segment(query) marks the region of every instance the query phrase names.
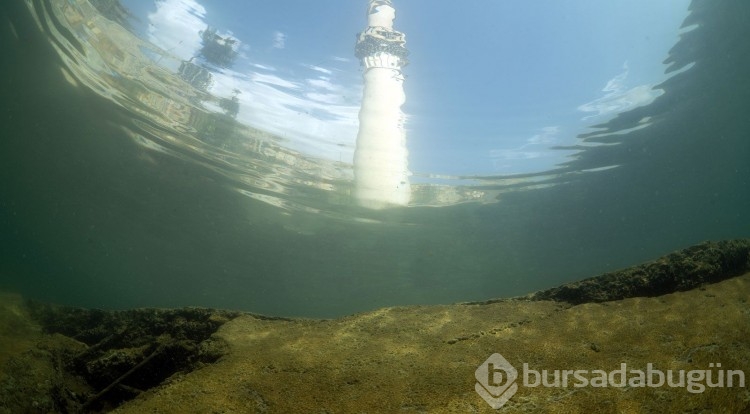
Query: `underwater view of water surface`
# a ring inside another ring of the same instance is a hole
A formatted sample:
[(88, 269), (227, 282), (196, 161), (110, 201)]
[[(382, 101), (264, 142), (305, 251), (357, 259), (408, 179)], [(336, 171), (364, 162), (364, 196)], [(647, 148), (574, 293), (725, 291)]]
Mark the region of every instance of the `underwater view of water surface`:
[(441, 304), (517, 296), (632, 265), (700, 242), (750, 236), (750, 47), (750, 3), (743, 1), (472, 2), (396, 1), (366, 1), (10, 0), (0, 3), (0, 287), (35, 299), (77, 306), (108, 308), (206, 306), (282, 316), (333, 317), (394, 305)]

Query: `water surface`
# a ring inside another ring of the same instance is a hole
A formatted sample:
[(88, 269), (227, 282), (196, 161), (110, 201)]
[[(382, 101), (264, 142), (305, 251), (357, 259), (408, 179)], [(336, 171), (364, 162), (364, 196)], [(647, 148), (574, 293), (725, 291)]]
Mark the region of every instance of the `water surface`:
[[(585, 100), (580, 129), (524, 122), (519, 107), (544, 118), (555, 114), (535, 111), (532, 87), (523, 101), (503, 112), (489, 111), (497, 103), (476, 86), (465, 89), (478, 99), (436, 101), (440, 87), (455, 88), (456, 71), (430, 66), (429, 38), (419, 28), (413, 6), (399, 6), (396, 27), (405, 32), (412, 55), (405, 85), (409, 159), (413, 185), (412, 202), (406, 207), (378, 210), (359, 207), (352, 199), (352, 154), (357, 114), (361, 88), (327, 105), (311, 106), (295, 94), (292, 79), (239, 67), (252, 61), (239, 54), (237, 67), (214, 65), (159, 46), (145, 19), (159, 11), (160, 2), (143, 10), (139, 20), (105, 7), (110, 2), (40, 1), (5, 1), (0, 8), (0, 114), (3, 120), (0, 149), (0, 286), (43, 300), (104, 308), (208, 306), (290, 316), (335, 316), (389, 305), (447, 303), (518, 295), (631, 265), (704, 240), (746, 237), (750, 234), (750, 139), (747, 27), (748, 6), (743, 2), (692, 1), (681, 26), (668, 28), (676, 43), (653, 64), (661, 69), (662, 80), (626, 94), (649, 97), (638, 105), (621, 105), (624, 100)], [(362, 80), (353, 56), (354, 34), (365, 27), (364, 5), (352, 8), (351, 39), (331, 40), (331, 48), (351, 59), (333, 70), (328, 56), (295, 55), (308, 71), (332, 70), (328, 80), (351, 86)], [(533, 151), (520, 150), (505, 141), (488, 141), (472, 128), (494, 124), (535, 137)], [(223, 90), (216, 87), (252, 74), (250, 85), (271, 89)], [(291, 26), (293, 12), (271, 15), (281, 28)], [(315, 39), (326, 38), (327, 30), (311, 23), (304, 27)], [(634, 67), (633, 61), (619, 62), (612, 79)], [(295, 101), (301, 109), (322, 111), (289, 118)], [(285, 106), (261, 101), (278, 92)], [(434, 124), (455, 126), (437, 137)], [(588, 118), (613, 105), (618, 109), (601, 117)], [(269, 57), (255, 65), (284, 64)], [(564, 129), (567, 139), (547, 139)], [(543, 154), (524, 163), (523, 153)], [(496, 78), (476, 72), (488, 85)], [(442, 139), (428, 146), (426, 135)], [(220, 27), (216, 36), (230, 36)]]

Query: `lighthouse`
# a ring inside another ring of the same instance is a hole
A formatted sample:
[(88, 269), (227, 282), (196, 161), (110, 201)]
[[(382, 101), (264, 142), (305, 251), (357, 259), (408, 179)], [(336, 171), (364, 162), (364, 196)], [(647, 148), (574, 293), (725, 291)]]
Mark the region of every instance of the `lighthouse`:
[(390, 0), (370, 0), (368, 10), (368, 25), (364, 31), (358, 34), (355, 53), (363, 68), (364, 90), (359, 116), (359, 128), (354, 156), (354, 197), (357, 203), (364, 207), (376, 209), (408, 205), (410, 198), (410, 189), (406, 141), (404, 126), (405, 116), (401, 109), (405, 101), (403, 67), (408, 64), (408, 51), (405, 46), (405, 35), (393, 29), (395, 10)]

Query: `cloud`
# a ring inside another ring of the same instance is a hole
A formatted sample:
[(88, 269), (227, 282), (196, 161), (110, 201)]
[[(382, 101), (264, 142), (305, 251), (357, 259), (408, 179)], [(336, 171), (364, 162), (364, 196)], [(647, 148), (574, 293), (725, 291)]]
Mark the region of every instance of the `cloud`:
[(345, 98), (346, 94), (343, 87), (341, 85), (333, 84), (328, 78), (321, 78), (317, 79), (307, 79), (306, 83), (308, 86), (305, 96), (308, 98), (319, 102), (331, 104), (341, 104), (345, 103)]
[(549, 146), (557, 142), (559, 133), (562, 129), (558, 126), (548, 126), (540, 129), (538, 133), (534, 134), (525, 140), (524, 144), (516, 148), (504, 149), (496, 149), (490, 150), (490, 155), (495, 168), (507, 168), (514, 167), (518, 168), (518, 165), (512, 165), (511, 161), (530, 160), (540, 158), (550, 155)]
[(312, 87), (325, 90), (332, 91), (337, 91), (341, 87), (332, 83), (329, 78), (323, 77), (315, 79), (306, 79), (306, 83)]
[(287, 79), (271, 74), (254, 72), (242, 73), (226, 70), (219, 73), (214, 73), (214, 82), (210, 92), (216, 96), (229, 96), (235, 88), (243, 92), (237, 96), (241, 107), (237, 120), (287, 139), (286, 146), (309, 155), (334, 160), (349, 160), (353, 158), (354, 142), (357, 136), (359, 103), (345, 102), (342, 96), (361, 96), (361, 84), (347, 86), (335, 83), (332, 79), (320, 77), (310, 77), (298, 79)]
[[(229, 33), (216, 33), (221, 36), (235, 38), (242, 62), (235, 62), (236, 67), (245, 67), (240, 72), (227, 67), (219, 71), (212, 71), (212, 83), (208, 92), (217, 97), (237, 96), (240, 106), (237, 120), (286, 139), (286, 146), (309, 155), (335, 160), (351, 160), (358, 127), (359, 102), (344, 97), (360, 97), (362, 92), (361, 83), (336, 79), (334, 73), (346, 73), (321, 66), (303, 65), (303, 70), (288, 71), (283, 67), (271, 66), (263, 62), (250, 61), (249, 48)], [(176, 72), (182, 62), (197, 56), (202, 46), (202, 40), (199, 33), (208, 27), (205, 9), (195, 0), (159, 0), (156, 4), (156, 10), (148, 16), (149, 22), (148, 36), (150, 41), (176, 58), (167, 62), (163, 60), (159, 63)], [(284, 49), (287, 36), (280, 31), (274, 31), (272, 48)], [(221, 109), (206, 102), (204, 107), (217, 111)], [(352, 60), (341, 58), (332, 58), (334, 62), (349, 62)]]
[(273, 35), (273, 42), (272, 47), (278, 49), (284, 49), (287, 36), (287, 35), (279, 31), (275, 31)]
[(275, 71), (276, 69), (274, 67), (266, 65), (256, 63), (252, 63), (251, 66), (252, 66), (259, 69), (269, 71)]
[(547, 127), (543, 127), (540, 133), (534, 135), (527, 140), (527, 144), (523, 146), (544, 144), (548, 145), (556, 142), (557, 138), (556, 138), (560, 130), (559, 126), (551, 126)]
[(602, 91), (605, 92), (604, 96), (579, 106), (577, 109), (583, 112), (594, 113), (583, 118), (583, 120), (587, 120), (591, 118), (623, 112), (637, 107), (650, 104), (655, 99), (664, 93), (662, 89), (653, 89), (653, 85), (649, 84), (640, 85), (629, 89), (626, 86), (626, 81), (629, 71), (627, 61), (623, 65), (623, 72), (608, 81)]
[(171, 54), (182, 60), (188, 60), (195, 55), (196, 51), (200, 49), (202, 42), (199, 32), (205, 29), (207, 25), (204, 21), (206, 12), (205, 8), (193, 0), (163, 0), (156, 3), (156, 10), (148, 15), (149, 22), (148, 33), (149, 41)]
[(325, 74), (329, 75), (333, 74), (333, 71), (329, 69), (328, 69), (313, 65), (307, 65), (308, 68)]
[[(200, 33), (207, 29), (208, 25), (205, 20), (206, 9), (194, 0), (161, 0), (156, 2), (156, 10), (148, 15), (149, 24), (148, 31), (148, 40), (176, 58), (172, 61), (161, 60), (160, 64), (176, 71), (182, 61), (187, 61), (197, 56), (204, 43)], [(218, 35), (225, 39), (232, 39), (234, 43), (233, 47), (235, 51), (239, 51), (245, 57), (249, 47), (245, 45), (230, 32), (217, 32)]]
[(282, 78), (275, 75), (255, 73), (252, 73), (252, 81), (256, 83), (260, 83), (290, 89), (300, 89), (300, 85), (296, 83)]

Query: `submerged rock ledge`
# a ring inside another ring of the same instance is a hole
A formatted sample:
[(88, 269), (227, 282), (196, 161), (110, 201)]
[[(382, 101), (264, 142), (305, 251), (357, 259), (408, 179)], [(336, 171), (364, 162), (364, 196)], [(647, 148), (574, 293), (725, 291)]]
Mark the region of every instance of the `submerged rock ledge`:
[(715, 283), (750, 271), (750, 239), (737, 239), (715, 242), (705, 242), (670, 254), (648, 263), (566, 284), (558, 287), (537, 292), (527, 296), (532, 300), (552, 300), (574, 304), (603, 302), (635, 297), (652, 297), (680, 291), (687, 291), (711, 283)]

